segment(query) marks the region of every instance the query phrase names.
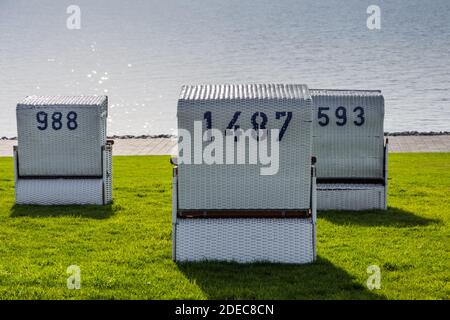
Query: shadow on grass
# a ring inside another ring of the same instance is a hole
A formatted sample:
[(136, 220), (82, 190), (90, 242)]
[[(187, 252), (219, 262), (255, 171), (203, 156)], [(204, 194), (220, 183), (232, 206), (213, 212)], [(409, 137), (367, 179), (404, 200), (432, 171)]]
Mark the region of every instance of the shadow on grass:
[(110, 217), (114, 214), (116, 210), (112, 205), (100, 206), (95, 205), (75, 206), (45, 206), (23, 205), (15, 205), (11, 208), (10, 215), (12, 217), (30, 217), (34, 218), (53, 217), (80, 217), (94, 219), (106, 219)]
[[(311, 264), (300, 265), (260, 263), (254, 264), (245, 264), (214, 262), (184, 263), (178, 263), (178, 267), (181, 272), (199, 286), (209, 299), (385, 299), (385, 297), (370, 291), (365, 287), (356, 282), (354, 278), (345, 271), (335, 266), (326, 259), (318, 257), (317, 261)], [(365, 274), (366, 270), (360, 270)]]
[(392, 207), (388, 207), (388, 210), (351, 211), (322, 211), (318, 212), (318, 217), (322, 218), (335, 224), (344, 225), (376, 226), (410, 227), (419, 226), (425, 226), (431, 224), (440, 223), (440, 220), (421, 217), (412, 212), (406, 211), (402, 209)]

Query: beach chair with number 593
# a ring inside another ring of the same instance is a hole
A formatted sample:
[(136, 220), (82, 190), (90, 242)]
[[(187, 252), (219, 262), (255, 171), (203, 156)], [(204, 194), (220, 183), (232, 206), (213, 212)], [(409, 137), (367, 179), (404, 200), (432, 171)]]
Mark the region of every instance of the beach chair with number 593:
[(379, 90), (344, 90), (310, 89), (314, 107), (313, 155), (317, 157), (317, 200), (318, 210), (353, 210), (386, 209), (387, 205), (388, 141), (384, 141), (383, 123), (384, 119), (384, 98)]

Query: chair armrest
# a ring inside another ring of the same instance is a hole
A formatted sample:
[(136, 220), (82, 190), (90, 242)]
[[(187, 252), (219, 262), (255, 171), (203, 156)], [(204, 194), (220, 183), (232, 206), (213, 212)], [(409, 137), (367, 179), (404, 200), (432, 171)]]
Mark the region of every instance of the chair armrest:
[(19, 178), (19, 171), (18, 154), (18, 146), (13, 146), (13, 150), (14, 166), (14, 173), (15, 183), (17, 183), (17, 181)]
[(386, 140), (384, 148), (384, 174), (385, 184), (387, 184), (388, 168), (388, 163), (389, 145), (389, 140), (387, 137)]

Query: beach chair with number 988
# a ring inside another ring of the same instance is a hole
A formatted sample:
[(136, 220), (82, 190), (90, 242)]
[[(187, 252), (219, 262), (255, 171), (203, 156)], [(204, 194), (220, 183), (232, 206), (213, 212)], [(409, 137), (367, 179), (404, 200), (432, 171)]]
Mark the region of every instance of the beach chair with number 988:
[(14, 149), (16, 204), (51, 205), (80, 205), (89, 204), (104, 205), (112, 202), (112, 142), (106, 140), (107, 111), (108, 101), (106, 96), (29, 96), (19, 103), (16, 110), (17, 114), (18, 144)]

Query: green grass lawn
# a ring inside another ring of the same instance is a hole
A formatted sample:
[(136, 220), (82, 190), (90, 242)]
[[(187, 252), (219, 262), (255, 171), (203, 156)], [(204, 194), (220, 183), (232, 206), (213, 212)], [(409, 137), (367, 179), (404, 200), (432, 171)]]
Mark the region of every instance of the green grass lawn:
[[(244, 265), (225, 263), (176, 264), (171, 259), (171, 168), (168, 157), (114, 157), (114, 205), (107, 207), (46, 207), (14, 206), (13, 162), (11, 158), (0, 158), (0, 299), (246, 299), (450, 299), (450, 153), (432, 154), (390, 154), (389, 210), (362, 212), (320, 212), (318, 222), (318, 262), (308, 265), (290, 265), (260, 264)], [(69, 290), (66, 286), (66, 270), (69, 265), (78, 265), (81, 269), (81, 290)], [(381, 289), (369, 291), (366, 286), (368, 265), (378, 265), (381, 269)]]

